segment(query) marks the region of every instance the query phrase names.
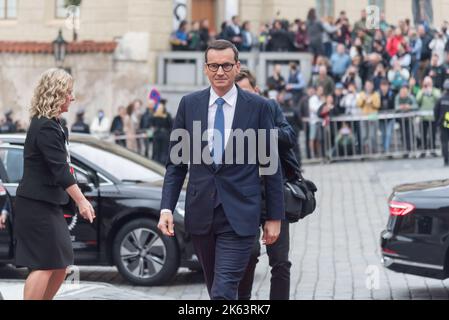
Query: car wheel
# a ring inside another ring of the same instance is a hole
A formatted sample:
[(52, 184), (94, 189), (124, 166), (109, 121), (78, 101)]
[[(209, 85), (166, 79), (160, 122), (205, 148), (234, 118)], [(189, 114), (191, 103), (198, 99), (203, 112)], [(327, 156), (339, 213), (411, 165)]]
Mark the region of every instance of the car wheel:
[(150, 286), (164, 284), (171, 280), (178, 270), (180, 263), (180, 256), (177, 244), (175, 238), (163, 236), (158, 229), (155, 221), (148, 219), (138, 219), (130, 222), (123, 226), (117, 234), (113, 242), (113, 252), (114, 262), (122, 276), (127, 280), (136, 285)]

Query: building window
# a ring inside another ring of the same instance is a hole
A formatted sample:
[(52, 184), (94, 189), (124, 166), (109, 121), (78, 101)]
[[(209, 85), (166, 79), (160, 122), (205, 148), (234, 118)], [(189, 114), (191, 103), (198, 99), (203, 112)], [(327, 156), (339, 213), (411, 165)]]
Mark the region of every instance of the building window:
[(55, 17), (58, 19), (64, 19), (68, 17), (73, 15), (78, 18), (80, 12), (79, 7), (74, 10), (68, 10), (68, 9), (71, 5), (76, 3), (77, 4), (81, 2), (82, 1), (76, 1), (60, 0), (56, 0), (55, 5), (56, 3), (55, 13)]
[(0, 18), (1, 20), (8, 19), (16, 19), (17, 17), (17, 0), (0, 0)]
[(368, 4), (372, 6), (377, 6), (379, 8), (380, 12), (385, 12), (385, 0), (369, 0)]
[(334, 0), (316, 0), (316, 6), (317, 12), (320, 17), (328, 17), (326, 16), (334, 17)]

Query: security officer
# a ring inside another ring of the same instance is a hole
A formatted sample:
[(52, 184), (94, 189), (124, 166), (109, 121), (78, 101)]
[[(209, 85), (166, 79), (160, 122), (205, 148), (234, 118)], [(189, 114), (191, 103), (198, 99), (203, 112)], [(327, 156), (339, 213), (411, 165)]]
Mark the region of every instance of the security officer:
[(443, 95), (437, 102), (434, 109), (434, 116), (437, 124), (440, 128), (441, 136), (442, 151), (444, 159), (444, 165), (449, 167), (449, 145), (448, 147), (449, 139), (449, 79), (446, 79), (443, 85), (444, 93)]
[(72, 125), (71, 130), (72, 132), (77, 133), (81, 133), (90, 134), (90, 128), (88, 124), (86, 122), (85, 124), (84, 115), (84, 109), (81, 109), (77, 111), (76, 116), (76, 120), (74, 124)]

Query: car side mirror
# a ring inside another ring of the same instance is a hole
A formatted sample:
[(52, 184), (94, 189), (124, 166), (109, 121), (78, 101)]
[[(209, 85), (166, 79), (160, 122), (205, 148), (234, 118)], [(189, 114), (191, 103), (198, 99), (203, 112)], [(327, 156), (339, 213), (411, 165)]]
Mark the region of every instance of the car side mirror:
[(93, 185), (95, 181), (94, 179), (91, 175), (83, 173), (84, 172), (77, 171), (76, 174), (77, 182), (79, 187), (83, 193), (92, 191), (92, 183)]

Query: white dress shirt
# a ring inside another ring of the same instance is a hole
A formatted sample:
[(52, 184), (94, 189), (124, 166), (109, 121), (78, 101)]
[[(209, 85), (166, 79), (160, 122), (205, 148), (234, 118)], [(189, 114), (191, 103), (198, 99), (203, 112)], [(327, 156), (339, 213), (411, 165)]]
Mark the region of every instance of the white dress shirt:
[[(225, 139), (225, 146), (226, 146), (231, 132), (235, 111), (238, 93), (237, 87), (235, 85), (222, 97), (226, 102), (223, 106), (224, 117)], [(209, 107), (208, 112), (208, 145), (211, 152), (213, 148), (213, 134), (215, 118), (216, 113), (217, 109), (216, 100), (221, 97), (211, 88), (210, 91)]]

